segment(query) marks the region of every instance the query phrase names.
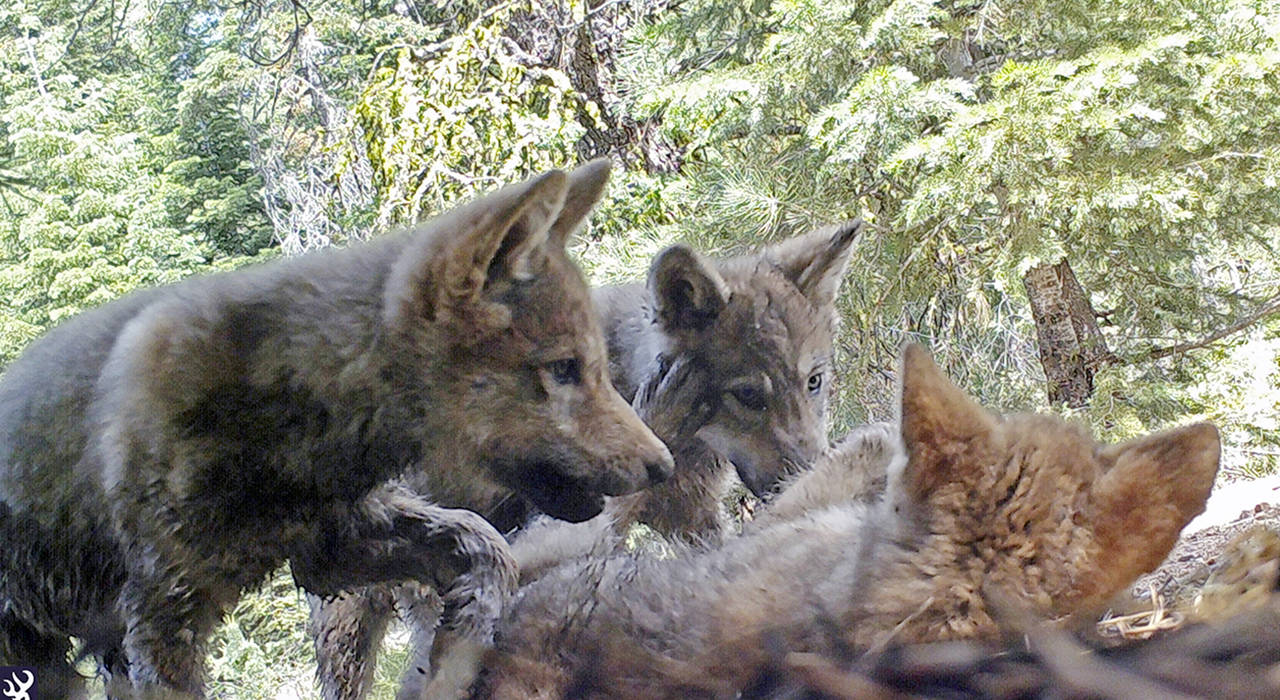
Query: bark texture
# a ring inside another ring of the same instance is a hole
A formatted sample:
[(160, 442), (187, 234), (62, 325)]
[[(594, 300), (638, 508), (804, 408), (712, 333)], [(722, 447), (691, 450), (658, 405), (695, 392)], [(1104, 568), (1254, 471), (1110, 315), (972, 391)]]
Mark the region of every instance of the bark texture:
[(1023, 278), (1037, 330), (1037, 337), (1041, 360), (1047, 381), (1050, 402), (1077, 408), (1087, 405), (1092, 395), (1094, 374), (1110, 355), (1096, 320), (1096, 315), (1087, 295), (1076, 278), (1066, 259), (1055, 264), (1038, 266), (1028, 271)]

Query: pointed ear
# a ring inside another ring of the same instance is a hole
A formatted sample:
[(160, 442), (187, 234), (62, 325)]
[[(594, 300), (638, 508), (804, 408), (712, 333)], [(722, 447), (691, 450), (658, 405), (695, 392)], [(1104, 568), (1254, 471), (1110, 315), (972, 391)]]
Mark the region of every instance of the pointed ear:
[(853, 220), (839, 225), (828, 227), (787, 240), (766, 249), (762, 254), (781, 270), (815, 306), (822, 307), (832, 303), (837, 294), (848, 263), (854, 241), (864, 229), (864, 223), (860, 220)]
[(974, 462), (982, 456), (971, 454), (976, 449), (983, 449), (992, 436), (997, 426), (996, 418), (966, 395), (945, 376), (922, 346), (908, 343), (903, 350), (902, 357), (900, 429), (909, 460), (904, 470), (904, 484), (912, 498), (922, 500), (940, 485), (967, 478), (967, 471), (983, 466)]
[[(433, 320), (444, 310), (474, 306), (487, 285), (500, 279), (519, 281), (535, 278), (546, 261), (549, 230), (557, 219), (565, 199), (568, 178), (562, 171), (551, 171), (518, 184), (512, 185), (447, 213), (426, 224), (414, 233), (394, 265), (385, 289), (385, 313), (390, 323), (399, 320)], [(502, 315), (497, 308), (488, 309)]]
[(461, 287), (474, 299), (488, 282), (503, 276), (519, 281), (526, 281), (536, 276), (545, 260), (549, 232), (562, 211), (567, 189), (567, 176), (558, 170), (538, 176), (518, 186), (514, 196), (507, 198), (496, 196), (495, 209), (490, 227), (479, 226), (461, 240), (449, 257), (445, 273), (446, 284), (452, 280), (469, 280), (471, 284), (463, 283)]
[(661, 251), (651, 265), (648, 280), (649, 294), (655, 306), (658, 319), (664, 330), (671, 332), (702, 330), (712, 323), (728, 303), (730, 292), (722, 277), (706, 260), (688, 246), (678, 244)]
[(603, 193), (609, 179), (611, 165), (608, 158), (600, 158), (591, 161), (577, 168), (568, 175), (567, 191), (562, 209), (550, 230), (550, 242), (563, 250), (569, 238), (579, 228)]
[(1092, 525), (1100, 549), (1098, 569), (1100, 575), (1108, 579), (1106, 589), (1115, 590), (1160, 564), (1174, 545), (1182, 529), (1197, 515), (1203, 512), (1219, 466), (1220, 443), (1217, 429), (1210, 423), (1200, 423), (1148, 436), (1102, 450), (1098, 456), (1111, 467), (1093, 483), (1090, 499), (1093, 509)]

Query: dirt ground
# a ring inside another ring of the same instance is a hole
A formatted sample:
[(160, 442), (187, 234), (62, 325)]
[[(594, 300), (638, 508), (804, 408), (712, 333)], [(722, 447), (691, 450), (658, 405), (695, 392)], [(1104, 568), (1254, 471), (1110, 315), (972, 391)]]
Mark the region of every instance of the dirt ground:
[[(1132, 590), (1135, 596), (1148, 604), (1152, 587), (1173, 608), (1197, 612), (1197, 616), (1214, 618), (1233, 611), (1253, 597), (1276, 591), (1280, 559), (1280, 505), (1269, 501), (1269, 493), (1259, 490), (1257, 494), (1268, 499), (1239, 512), (1236, 516), (1220, 524), (1211, 525), (1184, 534), (1162, 566), (1137, 581)], [(1202, 597), (1200, 609), (1196, 610), (1197, 599)]]

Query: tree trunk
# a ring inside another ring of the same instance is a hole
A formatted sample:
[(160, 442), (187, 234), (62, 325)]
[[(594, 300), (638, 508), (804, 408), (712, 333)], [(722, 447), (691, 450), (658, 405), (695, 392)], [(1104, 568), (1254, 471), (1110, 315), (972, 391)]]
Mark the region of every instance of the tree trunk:
[(1042, 265), (1028, 271), (1023, 278), (1036, 326), (1041, 360), (1048, 383), (1048, 395), (1051, 403), (1062, 403), (1075, 408), (1086, 406), (1092, 396), (1094, 372), (1110, 355), (1096, 321), (1096, 315), (1088, 298), (1066, 259), (1052, 265)]

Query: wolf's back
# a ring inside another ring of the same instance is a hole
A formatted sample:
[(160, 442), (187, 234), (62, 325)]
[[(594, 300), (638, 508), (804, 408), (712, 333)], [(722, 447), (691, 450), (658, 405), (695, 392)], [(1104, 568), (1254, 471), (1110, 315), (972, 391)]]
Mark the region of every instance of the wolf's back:
[[(336, 256), (327, 252), (212, 276), (197, 276), (168, 285), (140, 290), (64, 321), (35, 341), (0, 376), (0, 542), (0, 609), (9, 604), (24, 618), (45, 621), (57, 629), (80, 629), (100, 623), (75, 617), (72, 611), (107, 610), (123, 573), (101, 466), (91, 446), (106, 420), (130, 420), (110, 405), (110, 392), (103, 393), (103, 372), (125, 329), (159, 303), (204, 308), (216, 313), (235, 301), (253, 300), (261, 304), (296, 307), (307, 296), (331, 295), (340, 303), (372, 294), (369, 304), (377, 306), (382, 273), (400, 243), (391, 236), (386, 244), (359, 247)], [(125, 383), (154, 379), (125, 375), (112, 380)], [(84, 601), (85, 595), (103, 600)]]
[[(403, 247), (405, 236), (389, 236), (384, 240), (348, 249), (326, 251), (229, 272), (188, 278), (168, 285), (140, 290), (64, 321), (34, 342), (0, 376), (0, 501), (20, 500), (28, 488), (57, 486), (74, 471), (93, 466), (82, 459), (91, 427), (88, 408), (98, 396), (103, 368), (119, 340), (123, 329), (155, 304), (177, 304), (219, 312), (231, 304), (253, 304), (282, 311), (287, 306), (289, 315), (323, 317), (337, 334), (337, 319), (329, 313), (335, 306), (350, 305), (359, 296), (370, 309), (379, 307), (381, 286), (393, 256)], [(200, 320), (192, 312), (191, 323)]]
[(119, 583), (123, 577), (98, 472), (85, 456), (91, 430), (86, 418), (99, 374), (121, 328), (156, 296), (155, 290), (140, 292), (69, 320), (36, 342), (0, 376), (0, 542), (0, 608), (7, 606), (22, 617), (58, 628), (89, 628), (96, 623), (78, 616), (113, 605), (107, 590), (116, 586), (77, 585), (86, 576), (98, 581)]
[(89, 430), (86, 413), (103, 366), (121, 329), (162, 293), (163, 288), (139, 292), (67, 320), (30, 345), (19, 359), (12, 363), (0, 378), (0, 499), (12, 508), (23, 503), (25, 495), (37, 489), (47, 493), (66, 483), (82, 457)]

